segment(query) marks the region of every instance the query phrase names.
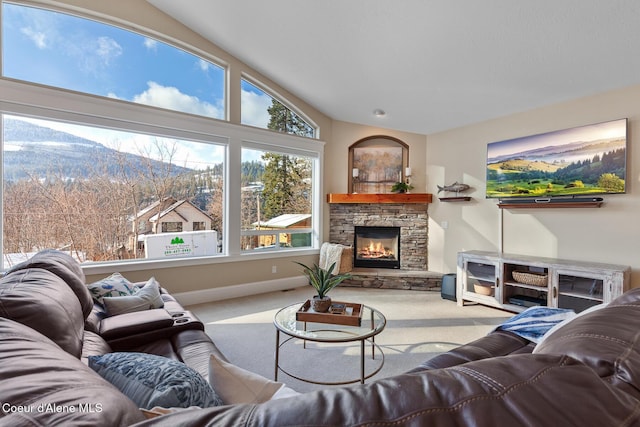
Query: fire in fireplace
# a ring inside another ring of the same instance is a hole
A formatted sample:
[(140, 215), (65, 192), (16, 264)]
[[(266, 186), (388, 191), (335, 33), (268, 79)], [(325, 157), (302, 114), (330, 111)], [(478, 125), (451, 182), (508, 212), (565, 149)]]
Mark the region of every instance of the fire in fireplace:
[(359, 226), (355, 226), (354, 243), (354, 267), (400, 269), (400, 227)]

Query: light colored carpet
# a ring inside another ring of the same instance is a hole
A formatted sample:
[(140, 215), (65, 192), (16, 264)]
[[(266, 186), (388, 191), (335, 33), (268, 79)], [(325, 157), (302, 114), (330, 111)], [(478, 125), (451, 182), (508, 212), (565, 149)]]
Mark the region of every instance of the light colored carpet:
[[(455, 302), (442, 299), (439, 291), (418, 291), (340, 287), (331, 291), (331, 297), (336, 300), (362, 303), (377, 309), (385, 315), (387, 322), (386, 328), (374, 340), (383, 349), (385, 356), (383, 368), (370, 381), (406, 372), (429, 358), (485, 335), (496, 326), (514, 314), (508, 312), (478, 305), (457, 306)], [(226, 357), (236, 365), (269, 378), (274, 379), (274, 363), (276, 336), (273, 317), (280, 308), (298, 302), (302, 303), (313, 294), (309, 286), (286, 291), (281, 291), (247, 297), (189, 306), (188, 309), (195, 313), (206, 325), (206, 331)], [(280, 356), (281, 365), (294, 375), (328, 382), (359, 378), (360, 369), (360, 344), (324, 345), (309, 342), (304, 350), (300, 341), (293, 340), (281, 347)], [(296, 380), (280, 372), (278, 379), (299, 392), (313, 391), (327, 386), (316, 385)], [(381, 358), (371, 359), (371, 348), (367, 345), (365, 370), (368, 374), (379, 367)]]

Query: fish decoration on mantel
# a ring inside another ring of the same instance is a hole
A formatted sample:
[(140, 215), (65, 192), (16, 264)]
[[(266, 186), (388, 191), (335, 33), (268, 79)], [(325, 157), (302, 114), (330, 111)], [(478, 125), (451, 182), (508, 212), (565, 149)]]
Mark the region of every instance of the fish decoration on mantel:
[(472, 197), (464, 196), (458, 196), (459, 193), (464, 192), (471, 188), (468, 184), (459, 183), (457, 181), (450, 185), (440, 186), (438, 184), (438, 193), (443, 191), (448, 192), (455, 192), (457, 197), (444, 197), (438, 199), (444, 201), (469, 201)]

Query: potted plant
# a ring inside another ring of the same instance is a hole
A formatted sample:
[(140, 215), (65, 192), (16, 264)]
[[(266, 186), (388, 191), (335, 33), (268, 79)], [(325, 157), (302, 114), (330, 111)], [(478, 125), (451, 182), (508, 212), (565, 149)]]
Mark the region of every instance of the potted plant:
[(409, 191), (414, 188), (413, 186), (407, 183), (401, 182), (397, 182), (392, 186), (391, 191), (393, 192), (400, 193), (404, 193)]
[(336, 264), (334, 262), (328, 269), (324, 269), (315, 264), (311, 267), (308, 266), (299, 262), (295, 262), (302, 266), (304, 274), (308, 277), (309, 283), (316, 291), (317, 295), (313, 296), (312, 303), (313, 310), (317, 312), (327, 312), (331, 305), (331, 298), (326, 294), (332, 289), (346, 279), (352, 277), (348, 273), (333, 275), (332, 274)]

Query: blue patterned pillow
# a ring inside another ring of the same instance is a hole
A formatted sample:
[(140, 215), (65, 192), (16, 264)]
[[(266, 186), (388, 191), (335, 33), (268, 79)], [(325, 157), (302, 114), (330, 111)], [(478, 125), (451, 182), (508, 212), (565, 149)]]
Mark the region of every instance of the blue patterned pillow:
[(206, 407), (218, 406), (223, 404), (206, 380), (194, 370), (180, 362), (152, 354), (129, 352), (116, 352), (102, 355), (89, 357), (89, 366), (137, 404), (140, 408), (149, 409), (158, 406), (167, 408), (176, 407), (186, 408), (191, 406)]
[(133, 284), (119, 273), (116, 272), (109, 276), (96, 282), (87, 285), (88, 288), (94, 300), (100, 304), (103, 304), (103, 298), (108, 297), (127, 296), (135, 294), (137, 290)]

